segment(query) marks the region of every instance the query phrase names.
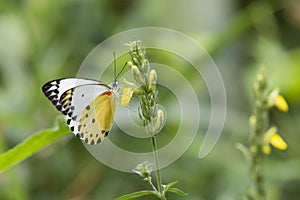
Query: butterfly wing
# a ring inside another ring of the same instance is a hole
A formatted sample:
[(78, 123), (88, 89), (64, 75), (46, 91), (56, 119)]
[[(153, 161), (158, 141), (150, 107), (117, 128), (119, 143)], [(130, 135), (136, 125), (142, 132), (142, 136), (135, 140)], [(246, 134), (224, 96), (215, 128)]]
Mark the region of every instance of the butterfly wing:
[[(93, 144), (90, 139), (86, 140), (88, 134), (90, 137), (91, 131), (96, 137), (97, 133), (101, 139), (100, 141), (96, 140), (94, 143), (100, 142), (104, 137), (102, 137), (100, 123), (92, 124), (93, 118), (89, 118), (82, 120), (80, 119), (84, 116), (83, 113), (89, 104), (93, 112), (89, 112), (90, 116), (95, 116), (94, 119), (102, 119), (102, 121), (111, 121), (110, 129), (112, 124), (113, 119), (109, 118), (106, 118), (107, 114), (104, 114), (103, 117), (97, 116), (96, 118), (96, 109), (104, 102), (103, 106), (108, 104), (106, 101), (97, 101), (97, 103), (101, 103), (95, 107), (96, 103), (91, 102), (95, 102), (100, 94), (111, 91), (111, 87), (106, 85), (101, 82), (95, 80), (75, 78), (69, 78), (65, 79), (59, 79), (51, 81), (45, 84), (42, 89), (47, 98), (55, 105), (57, 109), (67, 117), (67, 122), (69, 127), (73, 133), (88, 144)], [(109, 110), (100, 107), (102, 110), (108, 112)], [(109, 130), (105, 129), (105, 132), (108, 132)], [(83, 128), (84, 125), (88, 128)], [(102, 95), (105, 96), (111, 96), (107, 95)], [(88, 122), (89, 119), (91, 122)]]
[(91, 145), (100, 143), (108, 134), (112, 126), (117, 102), (117, 97), (114, 93), (110, 91), (106, 91), (97, 96), (89, 105), (85, 107), (83, 112), (79, 121), (78, 133), (80, 138), (86, 142), (86, 143)]
[[(43, 85), (42, 90), (45, 95), (52, 103), (57, 109), (58, 110), (64, 114), (67, 114), (68, 112), (65, 107), (61, 104), (62, 95), (65, 94), (64, 98), (69, 97), (70, 99), (65, 99), (65, 102), (70, 101), (71, 101), (72, 95), (74, 95), (70, 93), (74, 92), (70, 89), (73, 89), (79, 86), (88, 85), (104, 85), (104, 84), (98, 81), (90, 79), (76, 78), (65, 78), (61, 79), (58, 79), (50, 81)], [(67, 94), (66, 91), (70, 91)]]

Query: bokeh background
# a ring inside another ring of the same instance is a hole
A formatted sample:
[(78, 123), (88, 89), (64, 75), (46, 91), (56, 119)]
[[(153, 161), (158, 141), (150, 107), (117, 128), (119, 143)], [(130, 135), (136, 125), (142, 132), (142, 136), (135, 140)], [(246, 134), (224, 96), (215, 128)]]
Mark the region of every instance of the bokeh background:
[[(185, 0), (148, 1), (144, 0), (105, 0), (101, 1), (91, 0), (84, 1), (74, 0), (46, 0), (0, 1), (0, 153), (13, 147), (35, 132), (53, 126), (54, 120), (58, 113), (42, 94), (41, 86), (51, 79), (75, 76), (80, 65), (91, 50), (102, 41), (119, 32), (138, 27), (151, 26), (170, 28), (186, 34), (205, 47), (216, 63), (222, 75), (226, 90), (228, 103), (225, 127), (219, 141), (209, 156), (201, 160), (197, 157), (202, 137), (197, 138), (185, 154), (173, 164), (162, 171), (164, 183), (179, 180), (178, 186), (190, 195), (184, 198), (169, 194), (168, 199), (186, 199), (191, 200), (208, 199), (229, 200), (242, 198), (248, 185), (248, 165), (241, 153), (234, 147), (238, 141), (246, 144), (249, 132), (248, 119), (252, 104), (251, 88), (256, 73), (263, 64), (267, 70), (270, 88), (279, 87), (290, 105), (290, 112), (281, 113), (275, 109), (271, 110), (270, 117), (273, 123), (279, 127), (280, 133), (289, 145), (288, 150), (283, 152), (274, 149), (272, 154), (266, 157), (265, 170), (267, 179), (268, 199), (298, 199), (300, 195), (300, 171), (299, 124), (300, 114), (299, 109), (300, 87), (300, 3), (296, 0), (283, 1), (277, 0), (250, 1), (234, 0)], [(137, 175), (124, 173), (106, 167), (91, 156), (77, 138), (69, 136), (44, 149), (30, 158), (0, 174), (0, 199), (112, 199), (127, 193), (147, 188), (147, 184)], [(169, 102), (166, 94), (164, 103)]]

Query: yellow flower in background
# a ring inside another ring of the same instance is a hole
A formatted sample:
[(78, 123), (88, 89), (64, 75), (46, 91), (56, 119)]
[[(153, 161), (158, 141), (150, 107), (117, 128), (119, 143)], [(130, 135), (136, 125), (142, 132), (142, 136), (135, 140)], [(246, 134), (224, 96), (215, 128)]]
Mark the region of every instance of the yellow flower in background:
[(280, 111), (284, 111), (285, 112), (289, 110), (288, 104), (287, 103), (283, 96), (279, 95), (278, 95), (276, 99), (275, 105)]
[(288, 104), (287, 103), (283, 96), (279, 94), (279, 89), (277, 88), (273, 90), (270, 94), (268, 98), (268, 106), (270, 107), (274, 106), (277, 107), (278, 110), (285, 112), (289, 110)]
[(280, 150), (286, 150), (288, 146), (286, 142), (283, 139), (277, 132), (277, 128), (274, 126), (265, 132), (263, 139), (263, 142), (262, 149), (265, 154), (270, 154), (271, 152), (270, 144), (274, 147)]
[(273, 146), (280, 150), (285, 150), (287, 149), (287, 145), (286, 143), (279, 134), (275, 133), (274, 133), (272, 134), (271, 134), (270, 138), (270, 142), (272, 145)]

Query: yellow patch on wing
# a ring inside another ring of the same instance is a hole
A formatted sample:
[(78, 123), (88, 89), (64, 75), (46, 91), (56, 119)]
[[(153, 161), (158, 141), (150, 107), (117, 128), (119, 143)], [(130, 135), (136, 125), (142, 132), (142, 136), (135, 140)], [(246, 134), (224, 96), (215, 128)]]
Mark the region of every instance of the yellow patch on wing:
[(108, 134), (113, 124), (115, 109), (116, 109), (117, 97), (110, 91), (106, 91), (95, 98), (89, 105), (85, 107), (80, 120), (80, 124), (78, 128), (79, 132), (79, 137), (87, 143), (92, 145), (100, 143)]

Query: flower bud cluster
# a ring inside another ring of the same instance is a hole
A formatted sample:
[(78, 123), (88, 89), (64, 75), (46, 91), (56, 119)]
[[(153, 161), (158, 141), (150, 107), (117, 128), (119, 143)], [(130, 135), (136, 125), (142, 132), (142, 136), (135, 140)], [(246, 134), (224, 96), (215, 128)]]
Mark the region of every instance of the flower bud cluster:
[[(255, 149), (261, 151), (265, 154), (270, 154), (271, 150), (270, 145), (271, 145), (277, 149), (282, 150), (287, 149), (287, 144), (277, 132), (277, 128), (274, 126), (268, 129), (267, 127), (268, 119), (268, 112), (272, 107), (276, 107), (279, 110), (284, 112), (288, 111), (289, 108), (287, 103), (283, 96), (280, 95), (278, 87), (270, 92), (267, 91), (267, 84), (265, 72), (263, 68), (258, 74), (256, 78), (253, 89), (254, 89), (255, 101), (254, 110), (252, 114), (249, 119), (250, 125), (253, 130), (250, 141), (251, 147), (255, 147)], [(256, 153), (256, 151), (253, 152)]]
[[(165, 120), (165, 116), (164, 111), (158, 108), (157, 98), (158, 92), (156, 86), (157, 78), (157, 74), (155, 70), (151, 69), (150, 65), (148, 61), (145, 57), (145, 50), (146, 49), (142, 48), (141, 41), (134, 41), (128, 43), (130, 52), (131, 60), (127, 62), (128, 66), (129, 66), (133, 76), (135, 83), (125, 82), (127, 86), (133, 88), (134, 94), (140, 97), (139, 115), (142, 120), (148, 134), (153, 135), (157, 134), (161, 130), (164, 125)], [(125, 92), (130, 92), (130, 98), (132, 94), (131, 90), (124, 89)], [(124, 103), (128, 103), (128, 99), (125, 98)]]

